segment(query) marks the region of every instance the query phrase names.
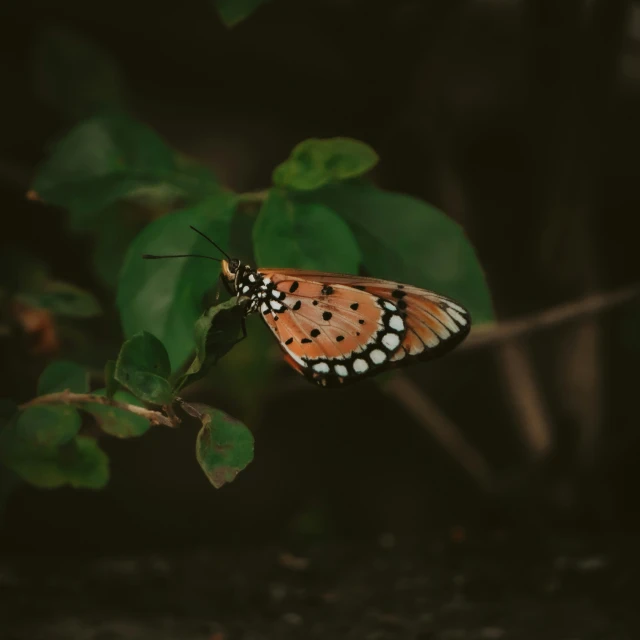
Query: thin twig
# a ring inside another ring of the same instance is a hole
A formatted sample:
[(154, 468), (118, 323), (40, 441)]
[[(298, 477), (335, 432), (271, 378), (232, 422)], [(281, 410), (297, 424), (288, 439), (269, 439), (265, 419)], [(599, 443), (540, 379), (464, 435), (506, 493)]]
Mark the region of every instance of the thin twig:
[(65, 390), (65, 391), (48, 394), (37, 397), (19, 406), (20, 410), (33, 406), (52, 404), (81, 404), (92, 403), (119, 408), (140, 416), (148, 420), (153, 424), (171, 427), (178, 426), (175, 422), (160, 412), (148, 409), (127, 403), (113, 400), (105, 396), (101, 396), (90, 394), (81, 394), (75, 393)]
[(467, 339), (459, 348), (466, 350), (497, 345), (534, 332), (550, 328), (596, 314), (610, 309), (640, 297), (640, 285), (636, 284), (613, 292), (593, 294), (576, 301), (556, 306), (544, 311), (511, 321), (505, 321), (495, 325), (481, 326), (473, 330)]
[(476, 481), (485, 491), (489, 491), (494, 485), (494, 478), (490, 466), (480, 453), (469, 443), (462, 432), (454, 422), (442, 412), (440, 408), (409, 378), (401, 372), (396, 372), (393, 377), (379, 384), (382, 390), (397, 401), (416, 418), (420, 425), (444, 447), (449, 453)]

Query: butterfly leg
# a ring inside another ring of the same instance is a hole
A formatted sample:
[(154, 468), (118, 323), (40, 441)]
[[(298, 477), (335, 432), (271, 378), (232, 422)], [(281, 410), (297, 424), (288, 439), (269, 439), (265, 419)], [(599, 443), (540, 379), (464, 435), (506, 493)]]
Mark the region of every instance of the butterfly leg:
[(219, 280), (223, 285), (228, 294), (232, 296), (236, 293), (232, 290), (228, 281), (223, 275), (222, 272), (219, 277)]
[(238, 344), (248, 337), (248, 335), (246, 327), (246, 321), (244, 315), (241, 319), (241, 322), (242, 336), (233, 342), (232, 346), (234, 346)]

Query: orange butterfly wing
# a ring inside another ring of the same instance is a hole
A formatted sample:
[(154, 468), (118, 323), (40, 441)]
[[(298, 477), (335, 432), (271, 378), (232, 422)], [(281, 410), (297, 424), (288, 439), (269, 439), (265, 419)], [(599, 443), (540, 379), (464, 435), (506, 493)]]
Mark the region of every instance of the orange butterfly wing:
[(275, 306), (262, 305), (263, 317), (286, 353), (286, 360), (297, 371), (323, 386), (338, 386), (395, 366), (406, 364), (416, 359), (425, 360), (441, 355), (459, 344), (469, 332), (471, 321), (469, 314), (461, 305), (445, 297), (415, 287), (372, 278), (289, 269), (258, 269), (259, 273), (272, 281), (279, 297)]

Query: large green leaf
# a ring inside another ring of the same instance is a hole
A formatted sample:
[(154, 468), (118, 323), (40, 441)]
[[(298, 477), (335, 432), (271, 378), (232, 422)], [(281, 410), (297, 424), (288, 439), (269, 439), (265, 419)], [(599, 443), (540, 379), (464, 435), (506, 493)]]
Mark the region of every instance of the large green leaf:
[(34, 81), (36, 93), (42, 100), (65, 116), (75, 120), (88, 116), (102, 108), (115, 106), (125, 107), (124, 84), (116, 66), (111, 58), (106, 52), (77, 32), (57, 25), (45, 28), (38, 36), (35, 47), (34, 66)]
[(369, 185), (344, 184), (327, 188), (304, 196), (304, 202), (318, 203), (330, 207), (347, 221), (357, 238), (362, 251), (364, 266), (373, 276), (416, 285), (456, 299), (468, 308), (475, 324), (491, 322), (494, 318), (491, 298), (482, 268), (473, 248), (460, 226), (436, 208), (420, 200), (406, 195), (384, 191)]
[(184, 198), (190, 201), (218, 191), (219, 187), (214, 177), (208, 170), (176, 153), (150, 128), (122, 113), (112, 112), (93, 116), (79, 123), (53, 147), (49, 158), (40, 166), (32, 187), (42, 200), (69, 210), (72, 226), (77, 229), (84, 228), (101, 212), (120, 200), (129, 200), (146, 204), (154, 204), (171, 202)]
[(332, 138), (328, 139), (308, 139), (298, 144), (293, 150), (289, 158), (273, 171), (273, 181), (276, 186), (303, 191), (314, 190), (331, 183), (357, 177), (371, 170), (378, 163), (378, 157), (375, 151), (363, 142), (348, 138)]
[(117, 381), (128, 389), (136, 396), (144, 401), (156, 404), (170, 404), (173, 399), (173, 392), (167, 379), (171, 372), (169, 357), (165, 348), (161, 341), (148, 332), (142, 331), (125, 342), (122, 347), (115, 365), (114, 376)]
[[(113, 405), (106, 405), (93, 402), (94, 403), (83, 403), (80, 408), (92, 414), (102, 429), (110, 435), (120, 438), (138, 437), (144, 434), (150, 427), (150, 423), (144, 418), (131, 412)], [(138, 406), (144, 406), (134, 395), (124, 391), (116, 391), (113, 399), (117, 402)], [(94, 391), (92, 395), (106, 396), (106, 389)]]
[(21, 411), (16, 420), (15, 429), (17, 436), (29, 444), (45, 447), (56, 447), (70, 441), (78, 434), (81, 424), (81, 419), (79, 413), (74, 407), (65, 405), (33, 405)]
[(42, 488), (56, 488), (68, 484), (72, 487), (98, 489), (106, 486), (109, 476), (109, 459), (92, 438), (78, 436), (61, 446), (34, 446), (23, 441), (16, 441), (5, 461), (5, 465), (29, 483)]
[(219, 14), (222, 20), (227, 27), (233, 27), (244, 20), (256, 10), (261, 5), (269, 0), (216, 0), (216, 6)]
[(197, 437), (196, 452), (197, 459), (205, 473), (214, 487), (219, 488), (235, 479), (238, 473), (244, 469), (253, 459), (254, 447), (254, 438), (250, 431), (245, 425), (229, 416), (223, 412), (204, 405), (194, 405), (190, 406), (196, 409), (199, 414), (203, 425)]
[(229, 300), (205, 311), (195, 323), (195, 338), (196, 352), (192, 363), (189, 368), (176, 384), (176, 391), (193, 382), (204, 377), (213, 366), (237, 344), (240, 338), (241, 323), (245, 312), (244, 305), (240, 305), (237, 298), (233, 297)]
[(196, 207), (167, 215), (151, 223), (136, 237), (129, 250), (120, 274), (117, 299), (125, 334), (130, 336), (142, 330), (150, 331), (163, 342), (169, 354), (173, 369), (180, 367), (195, 347), (194, 340), (194, 323), (204, 310), (203, 301), (204, 294), (216, 285), (220, 267), (217, 262), (193, 258), (158, 260), (143, 260), (142, 254), (195, 253), (219, 257), (218, 251), (188, 227), (192, 225), (209, 236), (222, 247), (228, 246), (230, 222), (236, 205), (235, 195), (222, 193), (205, 201)]
[(283, 192), (274, 189), (270, 193), (260, 212), (253, 229), (254, 248), (256, 259), (261, 267), (283, 267), (330, 271), (344, 273), (357, 273), (361, 257), (360, 249), (356, 240), (348, 225), (330, 208), (323, 204), (294, 202)]
[(89, 377), (88, 370), (84, 367), (73, 362), (59, 360), (49, 364), (40, 376), (38, 383), (38, 395), (43, 395), (68, 390), (74, 393), (87, 393), (89, 390)]

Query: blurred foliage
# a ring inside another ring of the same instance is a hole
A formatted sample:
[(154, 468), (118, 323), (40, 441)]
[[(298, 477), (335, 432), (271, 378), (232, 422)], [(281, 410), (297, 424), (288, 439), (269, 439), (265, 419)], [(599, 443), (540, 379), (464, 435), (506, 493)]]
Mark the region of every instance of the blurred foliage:
[(65, 118), (74, 121), (90, 116), (104, 108), (126, 108), (126, 104), (124, 82), (115, 62), (108, 53), (77, 32), (58, 25), (52, 25), (40, 31), (34, 52), (33, 61), (34, 86), (36, 95), (46, 104), (54, 109)]
[(328, 184), (360, 176), (371, 170), (378, 163), (378, 156), (372, 148), (362, 142), (346, 138), (335, 138), (327, 140), (311, 139), (303, 141), (294, 148), (289, 158), (274, 170), (272, 179), (275, 186), (302, 191), (315, 190)]
[(226, 26), (231, 28), (248, 18), (260, 5), (264, 4), (269, 0), (216, 0), (216, 7), (221, 19)]
[[(103, 389), (91, 391), (87, 371), (80, 365), (63, 360), (51, 363), (41, 374), (37, 397), (21, 406), (3, 405), (0, 459), (6, 469), (36, 486), (101, 488), (109, 479), (108, 460), (95, 439), (84, 434), (85, 418), (91, 417), (104, 434), (120, 438), (139, 437), (153, 424), (179, 425), (178, 407), (201, 422), (195, 456), (215, 488), (230, 482), (253, 458), (253, 436), (244, 424), (209, 406), (186, 402), (176, 395), (190, 385), (211, 376), (248, 419), (255, 419), (277, 359), (270, 354), (278, 350), (265, 325), (249, 324), (249, 339), (238, 344), (244, 324), (244, 302), (235, 298), (217, 305), (216, 285), (221, 257), (190, 225), (259, 266), (299, 268), (376, 276), (432, 289), (457, 299), (470, 310), (476, 323), (493, 321), (492, 306), (482, 269), (462, 229), (438, 209), (412, 197), (377, 189), (368, 175), (379, 160), (375, 151), (364, 142), (344, 137), (302, 140), (272, 173), (273, 184), (255, 193), (235, 193), (221, 184), (210, 169), (170, 147), (158, 134), (127, 112), (125, 85), (109, 55), (73, 32), (57, 27), (44, 31), (35, 55), (35, 86), (39, 96), (69, 120), (69, 129), (52, 145), (34, 177), (28, 198), (66, 210), (69, 231), (93, 237), (93, 265), (99, 278), (113, 288), (125, 339), (117, 358), (105, 365)], [(46, 267), (27, 258), (10, 256), (1, 289), (3, 309), (9, 300), (45, 313), (87, 318), (101, 311), (93, 295), (51, 278)], [(218, 0), (216, 6), (225, 24), (235, 26), (263, 3), (259, 0)], [(213, 261), (183, 260), (144, 261), (143, 254), (189, 254), (209, 255)], [(233, 347), (232, 355), (216, 366)]]

